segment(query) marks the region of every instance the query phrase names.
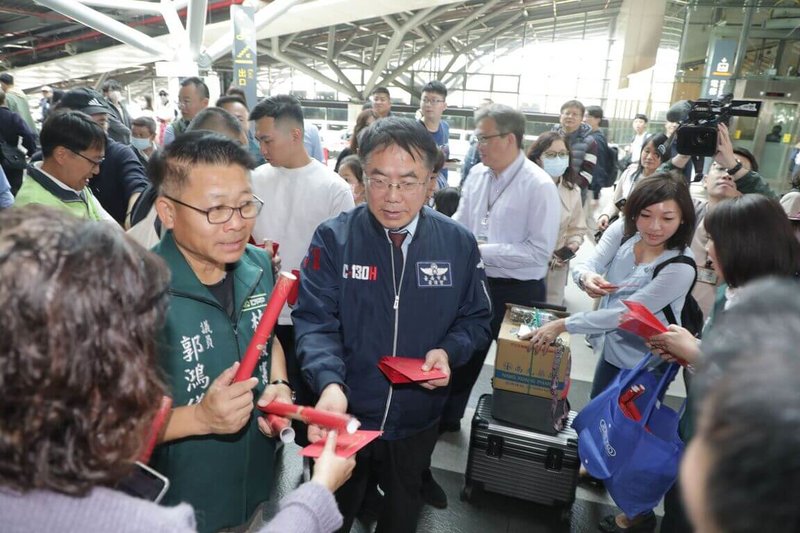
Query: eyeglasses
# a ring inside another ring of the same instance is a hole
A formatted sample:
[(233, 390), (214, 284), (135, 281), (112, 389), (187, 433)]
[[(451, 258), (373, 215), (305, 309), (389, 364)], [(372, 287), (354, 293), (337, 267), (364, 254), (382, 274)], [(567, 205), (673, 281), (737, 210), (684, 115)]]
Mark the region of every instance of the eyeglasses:
[(242, 219), (251, 219), (256, 217), (262, 210), (264, 203), (261, 199), (254, 195), (252, 200), (239, 207), (223, 206), (216, 206), (206, 210), (195, 207), (168, 195), (163, 196), (178, 204), (204, 214), (210, 224), (223, 224), (229, 221), (232, 217), (234, 212), (238, 211)]
[(441, 103), (442, 103), (446, 100), (442, 99), (429, 99), (425, 98), (421, 100), (421, 101), (423, 105), (435, 105)]
[(566, 151), (558, 152), (547, 151), (542, 154), (544, 158), (551, 159), (558, 157), (561, 158), (566, 158), (569, 156), (569, 152)]
[(99, 160), (95, 160), (88, 157), (75, 150), (68, 148), (74, 154), (79, 156), (89, 162), (92, 166), (92, 167), (96, 166), (99, 168), (100, 165), (104, 162), (105, 158), (105, 157), (100, 158)]
[(388, 181), (377, 178), (370, 178), (367, 179), (371, 189), (377, 192), (385, 192), (394, 187), (399, 191), (403, 193), (410, 193), (416, 190), (421, 185), (426, 185), (426, 182), (410, 181), (405, 181), (397, 183), (392, 183)]
[(494, 138), (504, 136), (508, 134), (507, 132), (505, 133), (500, 133), (489, 135), (483, 135), (475, 133), (474, 137), (479, 144), (484, 145), (488, 144), (488, 141)]

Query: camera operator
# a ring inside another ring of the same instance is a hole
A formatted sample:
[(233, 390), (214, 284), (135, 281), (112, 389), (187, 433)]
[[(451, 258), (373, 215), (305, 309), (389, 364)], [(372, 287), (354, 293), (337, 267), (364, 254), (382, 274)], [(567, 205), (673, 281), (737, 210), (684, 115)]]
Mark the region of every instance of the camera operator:
[[(777, 197), (758, 171), (757, 161), (747, 150), (734, 148), (731, 143), (727, 125), (718, 124), (717, 150), (712, 163), (702, 182), (706, 192), (706, 200), (694, 200), (697, 223), (691, 246), (697, 265), (698, 275), (692, 294), (700, 306), (706, 318), (710, 315), (715, 299), (716, 292), (721, 283), (714, 272), (707, 248), (709, 238), (704, 225), (704, 218), (720, 201), (745, 194), (759, 193), (771, 197)], [(690, 160), (691, 156), (678, 154), (659, 168), (659, 172), (682, 169)]]
[[(713, 157), (714, 161), (711, 166), (708, 177), (717, 176), (722, 172), (733, 180), (735, 186), (742, 194), (753, 193), (759, 193), (771, 197), (777, 197), (761, 175), (745, 166), (734, 151), (728, 128), (725, 124), (720, 123), (716, 126), (718, 130), (717, 141), (717, 150)], [(676, 170), (682, 171), (691, 159), (691, 155), (679, 154), (659, 167), (658, 172), (664, 172)]]

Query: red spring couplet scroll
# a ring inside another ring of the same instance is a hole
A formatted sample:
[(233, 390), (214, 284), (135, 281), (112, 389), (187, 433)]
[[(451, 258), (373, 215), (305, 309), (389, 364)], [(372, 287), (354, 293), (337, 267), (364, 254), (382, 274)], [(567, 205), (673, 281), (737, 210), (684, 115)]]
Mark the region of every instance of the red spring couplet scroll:
[(147, 464), (152, 454), (157, 443), (158, 437), (170, 413), (172, 405), (172, 398), (167, 396), (163, 396), (158, 410), (155, 415), (147, 436), (144, 447), (138, 459), (142, 463)]
[(320, 410), (309, 407), (301, 406), (278, 401), (273, 401), (265, 406), (259, 406), (259, 409), (269, 414), (296, 419), (311, 425), (311, 424), (339, 431), (341, 433), (354, 434), (360, 425), (360, 423), (356, 418), (349, 415)]
[(267, 414), (267, 420), (273, 431), (277, 432), (281, 441), (285, 443), (293, 442), (295, 437), (295, 433), (289, 422), (286, 419), (274, 414)]
[(234, 382), (244, 381), (252, 376), (259, 358), (265, 348), (276, 323), (281, 310), (285, 304), (289, 295), (298, 278), (289, 272), (280, 272), (277, 282), (273, 289), (269, 300), (234, 378)]

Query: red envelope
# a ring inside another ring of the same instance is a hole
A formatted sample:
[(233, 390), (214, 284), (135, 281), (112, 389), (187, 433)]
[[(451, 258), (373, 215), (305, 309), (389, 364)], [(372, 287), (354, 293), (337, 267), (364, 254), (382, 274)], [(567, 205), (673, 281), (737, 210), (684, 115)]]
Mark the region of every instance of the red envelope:
[(619, 328), (628, 331), (646, 339), (651, 337), (668, 331), (666, 327), (647, 307), (638, 302), (625, 300), (622, 302), (630, 311), (622, 315), (620, 322)]
[[(380, 436), (383, 432), (379, 431), (358, 430), (354, 434), (338, 433), (335, 452), (340, 457), (347, 458), (353, 455), (359, 450)], [(315, 443), (311, 444), (300, 450), (300, 455), (307, 457), (317, 458), (322, 454), (326, 440), (322, 439)]]
[(387, 376), (391, 383), (395, 384), (419, 382), (423, 382), (431, 380), (444, 378), (447, 376), (443, 371), (436, 369), (432, 369), (426, 372), (420, 369), (425, 360), (416, 358), (383, 356), (380, 360), (378, 365), (380, 370)]

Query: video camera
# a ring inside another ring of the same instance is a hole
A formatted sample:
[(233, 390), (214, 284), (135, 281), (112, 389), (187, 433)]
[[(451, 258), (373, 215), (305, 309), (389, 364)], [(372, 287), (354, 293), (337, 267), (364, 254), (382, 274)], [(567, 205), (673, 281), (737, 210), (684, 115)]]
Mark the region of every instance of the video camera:
[(679, 154), (693, 156), (713, 156), (717, 150), (717, 124), (727, 124), (731, 116), (757, 117), (761, 106), (761, 101), (732, 100), (732, 94), (728, 94), (721, 100), (700, 99), (695, 101), (681, 101), (675, 104), (668, 110), (666, 120), (672, 122), (678, 122), (680, 125), (676, 133), (677, 150)]

